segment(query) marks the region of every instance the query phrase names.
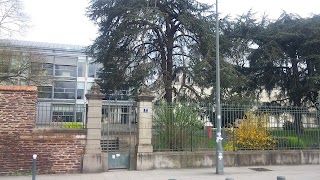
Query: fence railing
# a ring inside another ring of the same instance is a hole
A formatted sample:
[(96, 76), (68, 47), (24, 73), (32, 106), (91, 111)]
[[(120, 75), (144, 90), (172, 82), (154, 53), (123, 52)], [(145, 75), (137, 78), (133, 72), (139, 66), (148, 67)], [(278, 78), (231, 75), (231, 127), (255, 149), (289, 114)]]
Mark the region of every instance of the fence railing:
[[(223, 147), (226, 151), (249, 150), (272, 150), (295, 149), (320, 149), (320, 133), (318, 112), (315, 109), (302, 107), (292, 107), (266, 106), (257, 104), (253, 105), (233, 105), (221, 104), (222, 126)], [(168, 106), (164, 104), (154, 106), (153, 125), (153, 141), (154, 151), (202, 151), (215, 149), (216, 145), (215, 138), (216, 134), (215, 111), (214, 105), (210, 104), (205, 105), (195, 104), (175, 104)]]
[(86, 122), (86, 105), (66, 104), (62, 104), (42, 103), (38, 103), (37, 105), (36, 120), (36, 127), (39, 128), (57, 127), (64, 128), (85, 128)]

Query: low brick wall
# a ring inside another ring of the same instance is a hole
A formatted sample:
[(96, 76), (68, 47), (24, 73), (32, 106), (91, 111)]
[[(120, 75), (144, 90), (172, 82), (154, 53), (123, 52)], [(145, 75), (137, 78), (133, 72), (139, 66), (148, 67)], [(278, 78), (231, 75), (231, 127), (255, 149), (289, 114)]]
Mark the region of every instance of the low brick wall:
[(84, 150), (86, 134), (86, 130), (82, 129), (42, 129), (44, 130), (34, 129), (36, 117), (36, 107), (37, 91), (36, 87), (22, 86), (0, 86), (0, 174), (28, 173), (31, 172), (32, 164), (32, 155), (37, 153), (37, 171), (40, 173), (70, 173), (81, 172), (82, 158)]

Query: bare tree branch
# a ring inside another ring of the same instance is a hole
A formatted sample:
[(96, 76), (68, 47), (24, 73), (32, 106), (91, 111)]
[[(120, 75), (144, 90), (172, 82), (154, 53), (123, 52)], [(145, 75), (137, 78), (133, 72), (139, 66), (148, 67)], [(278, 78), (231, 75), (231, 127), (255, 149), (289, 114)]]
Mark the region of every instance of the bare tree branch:
[(18, 36), (25, 32), (25, 31), (29, 26), (28, 27), (29, 18), (23, 11), (21, 0), (0, 0), (0, 38), (3, 39), (8, 38), (12, 38), (16, 36)]
[[(18, 49), (2, 48), (0, 51), (0, 84), (28, 85), (45, 85), (49, 83), (48, 81), (49, 77), (47, 74), (45, 66), (45, 57), (44, 57), (38, 53), (31, 51), (27, 49)], [(6, 45), (9, 47), (11, 45)]]

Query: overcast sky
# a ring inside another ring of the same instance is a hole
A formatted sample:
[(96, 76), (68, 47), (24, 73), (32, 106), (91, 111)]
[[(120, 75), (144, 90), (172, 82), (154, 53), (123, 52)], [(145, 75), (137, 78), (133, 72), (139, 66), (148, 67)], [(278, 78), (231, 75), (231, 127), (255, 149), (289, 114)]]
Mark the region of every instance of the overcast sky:
[[(96, 36), (96, 28), (90, 20), (85, 16), (86, 8), (88, 5), (89, 0), (22, 0), (25, 11), (30, 17), (32, 26), (22, 39), (31, 41), (46, 42), (65, 44), (89, 45)], [(223, 15), (229, 14), (232, 16), (246, 12), (250, 9), (258, 13), (258, 16), (262, 15), (264, 12), (269, 15), (269, 18), (276, 19), (281, 13), (283, 9), (289, 13), (296, 13), (303, 17), (309, 16), (312, 14), (320, 14), (320, 0), (239, 0), (219, 0), (219, 12)], [(201, 0), (199, 1), (211, 4), (215, 3), (215, 0)]]

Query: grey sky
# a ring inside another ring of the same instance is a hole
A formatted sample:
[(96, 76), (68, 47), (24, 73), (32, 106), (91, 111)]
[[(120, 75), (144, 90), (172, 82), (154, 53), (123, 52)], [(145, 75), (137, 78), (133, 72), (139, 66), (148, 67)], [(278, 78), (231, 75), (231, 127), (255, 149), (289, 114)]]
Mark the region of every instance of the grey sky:
[[(32, 26), (22, 39), (25, 40), (56, 43), (69, 44), (89, 45), (96, 36), (96, 28), (85, 15), (86, 8), (88, 5), (89, 0), (21, 0), (24, 3), (25, 11), (30, 17)], [(316, 14), (320, 14), (320, 0), (239, 0), (219, 0), (219, 11), (224, 15), (229, 14), (234, 17), (237, 14), (241, 14), (251, 9), (259, 16), (263, 14), (264, 12), (269, 15), (269, 18), (273, 19), (278, 18), (283, 9), (289, 13), (296, 13), (304, 17), (308, 16), (313, 13)], [(215, 3), (215, 0), (201, 0), (199, 1), (211, 4)]]

